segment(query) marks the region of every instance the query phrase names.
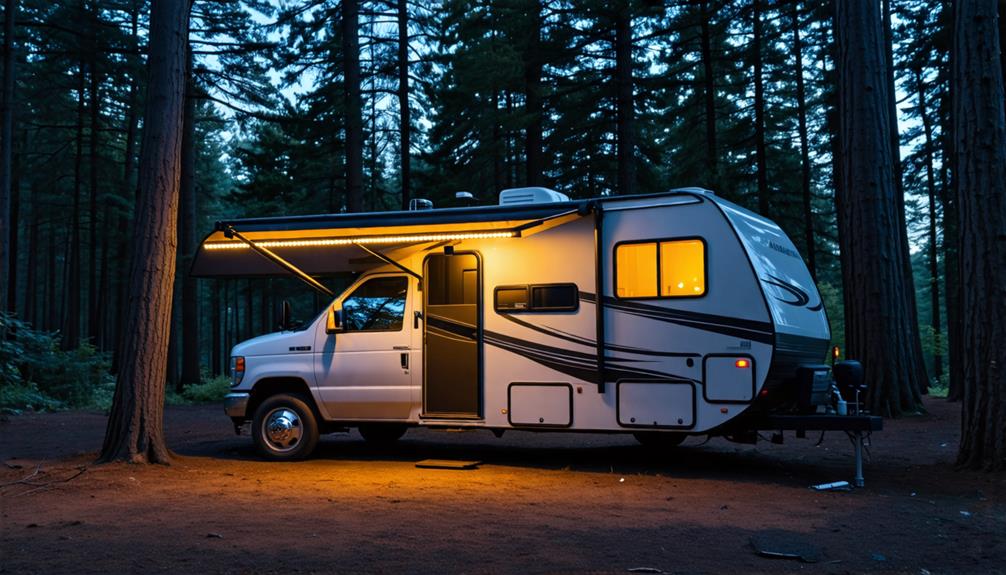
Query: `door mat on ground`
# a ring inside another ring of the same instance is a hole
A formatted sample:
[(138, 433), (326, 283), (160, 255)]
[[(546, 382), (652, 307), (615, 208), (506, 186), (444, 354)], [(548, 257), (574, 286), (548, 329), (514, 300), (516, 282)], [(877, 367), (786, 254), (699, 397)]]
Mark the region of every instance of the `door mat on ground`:
[(437, 459), (426, 459), (416, 463), (415, 467), (419, 468), (434, 469), (458, 469), (462, 470), (475, 469), (483, 462), (479, 461), (447, 460)]

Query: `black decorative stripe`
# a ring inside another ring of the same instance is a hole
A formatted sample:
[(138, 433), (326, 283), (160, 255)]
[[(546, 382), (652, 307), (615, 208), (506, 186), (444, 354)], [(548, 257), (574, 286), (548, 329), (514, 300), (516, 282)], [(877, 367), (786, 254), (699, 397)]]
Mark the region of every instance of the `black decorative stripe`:
[(428, 327), (435, 328), (451, 334), (460, 338), (473, 341), (477, 340), (477, 328), (469, 324), (452, 320), (439, 316), (427, 314), (426, 319)]
[[(497, 332), (485, 331), (483, 340), (488, 344), (523, 357), (542, 365), (584, 381), (594, 381), (597, 373), (596, 354), (585, 353), (539, 344), (505, 335)], [(625, 366), (611, 366), (615, 363), (621, 363), (632, 360), (617, 358), (605, 358), (610, 363), (606, 371), (606, 380), (614, 380), (626, 378), (658, 378), (664, 380), (687, 382), (694, 380), (659, 371)]]
[[(633, 301), (621, 300), (607, 296), (603, 300), (606, 308), (638, 316), (682, 326), (760, 342), (772, 345), (774, 329), (771, 323), (667, 308)], [(581, 298), (585, 301), (596, 301), (596, 295), (580, 291)]]
[[(596, 341), (571, 334), (567, 332), (546, 326), (540, 326), (505, 313), (498, 314), (512, 322), (537, 332), (553, 337), (592, 348), (596, 346)], [(663, 357), (698, 357), (702, 354), (694, 353), (670, 352), (646, 349), (607, 343), (604, 349), (618, 352)]]

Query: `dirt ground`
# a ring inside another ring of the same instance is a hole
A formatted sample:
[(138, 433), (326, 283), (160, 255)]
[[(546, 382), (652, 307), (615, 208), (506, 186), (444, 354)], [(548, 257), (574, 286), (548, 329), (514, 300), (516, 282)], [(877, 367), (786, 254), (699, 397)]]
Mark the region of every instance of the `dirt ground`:
[[(675, 452), (658, 454), (641, 447), (629, 436), (509, 432), (499, 440), (486, 431), (456, 432), (412, 430), (394, 448), (374, 448), (354, 433), (324, 437), (313, 460), (296, 463), (270, 463), (257, 460), (248, 435), (237, 437), (218, 406), (169, 408), (165, 419), (170, 445), (180, 456), (174, 466), (90, 465), (103, 436), (105, 416), (86, 412), (7, 416), (0, 428), (0, 573), (508, 573), (627, 572), (704, 573), (1006, 573), (1006, 476), (956, 472), (952, 467), (958, 436), (958, 406), (931, 399), (928, 416), (893, 421), (873, 436), (866, 488), (850, 492), (814, 492), (808, 485), (852, 478), (852, 447), (844, 434), (831, 433), (816, 447), (817, 433), (802, 441), (788, 435), (785, 445), (744, 446), (692, 437)], [(798, 547), (814, 563), (760, 557), (751, 544)], [(418, 469), (414, 463), (427, 458), (481, 460), (476, 470)]]

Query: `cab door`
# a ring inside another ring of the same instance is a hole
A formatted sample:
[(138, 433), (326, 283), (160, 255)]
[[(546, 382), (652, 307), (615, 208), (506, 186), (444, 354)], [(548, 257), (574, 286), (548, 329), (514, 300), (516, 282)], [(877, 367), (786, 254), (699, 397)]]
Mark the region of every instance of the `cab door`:
[(411, 278), (402, 274), (384, 274), (366, 277), (335, 302), (342, 310), (341, 332), (327, 335), (324, 321), (319, 322), (315, 360), (318, 396), (331, 420), (403, 420), (409, 417), (413, 399), (411, 368), (412, 323), (406, 319), (412, 316)]

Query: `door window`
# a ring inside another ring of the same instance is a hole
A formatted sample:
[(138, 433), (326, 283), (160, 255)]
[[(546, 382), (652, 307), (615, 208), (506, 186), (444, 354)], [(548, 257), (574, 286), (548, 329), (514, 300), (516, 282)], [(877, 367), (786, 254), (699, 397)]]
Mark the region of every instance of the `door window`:
[(408, 284), (408, 278), (401, 276), (396, 277), (381, 277), (368, 280), (356, 288), (342, 303), (342, 312), (343, 330), (348, 331), (400, 331), (403, 326)]

